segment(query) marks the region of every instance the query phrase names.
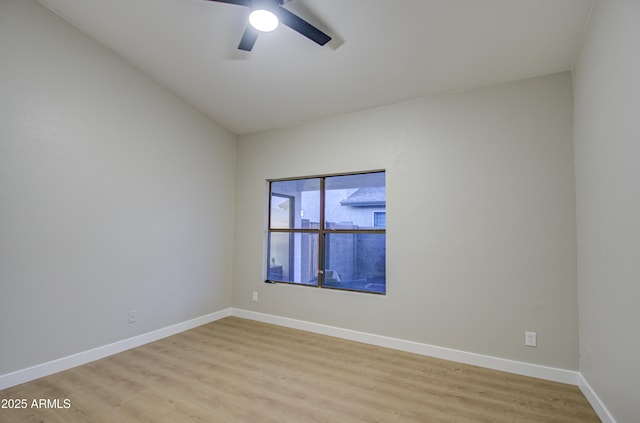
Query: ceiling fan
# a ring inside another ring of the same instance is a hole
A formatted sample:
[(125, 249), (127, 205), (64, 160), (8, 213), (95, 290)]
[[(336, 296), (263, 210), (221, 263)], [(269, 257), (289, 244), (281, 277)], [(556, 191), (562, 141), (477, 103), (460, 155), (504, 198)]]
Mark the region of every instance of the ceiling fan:
[(251, 51), (257, 39), (260, 32), (269, 32), (275, 30), (280, 22), (313, 41), (322, 46), (331, 40), (331, 37), (306, 21), (283, 7), (281, 6), (291, 0), (207, 0), (209, 1), (233, 4), (249, 7), (251, 11), (249, 18), (249, 22), (242, 36), (238, 49), (246, 51)]

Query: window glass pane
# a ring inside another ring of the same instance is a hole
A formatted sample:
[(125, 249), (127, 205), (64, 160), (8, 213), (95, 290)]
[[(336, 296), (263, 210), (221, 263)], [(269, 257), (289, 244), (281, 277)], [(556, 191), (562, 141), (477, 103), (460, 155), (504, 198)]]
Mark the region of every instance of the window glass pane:
[(332, 233), (325, 235), (324, 275), (323, 286), (342, 289), (379, 293), (386, 293), (386, 275), (385, 271), (386, 253), (386, 234), (365, 234), (361, 233), (353, 234)]
[(316, 178), (311, 179), (305, 179), (285, 181), (276, 181), (271, 183), (270, 214), (270, 228), (275, 229), (307, 229), (313, 226), (314, 222), (317, 227), (319, 221), (320, 187), (320, 180)]
[(302, 233), (286, 233), (278, 232), (269, 234), (269, 255), (268, 280), (313, 285), (317, 285), (318, 261), (318, 234)]
[(386, 219), (380, 220), (381, 226), (376, 226), (374, 212), (386, 212), (386, 195), (385, 176), (384, 172), (371, 173), (341, 176), (327, 177), (325, 183), (325, 228), (330, 229), (369, 229), (373, 228), (384, 229), (386, 225)]

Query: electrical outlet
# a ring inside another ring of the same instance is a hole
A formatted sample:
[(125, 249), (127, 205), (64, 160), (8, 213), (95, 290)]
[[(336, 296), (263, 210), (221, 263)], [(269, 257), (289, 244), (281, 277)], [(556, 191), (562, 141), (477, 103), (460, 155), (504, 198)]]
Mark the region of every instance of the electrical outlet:
[(537, 336), (536, 332), (531, 332), (527, 331), (526, 333), (525, 331), (525, 344), (526, 346), (535, 347), (537, 346)]
[(137, 312), (135, 311), (129, 311), (128, 314), (128, 323), (131, 324), (136, 322), (137, 320)]
[(252, 296), (252, 300), (254, 301), (258, 301), (258, 293), (257, 291), (253, 291)]

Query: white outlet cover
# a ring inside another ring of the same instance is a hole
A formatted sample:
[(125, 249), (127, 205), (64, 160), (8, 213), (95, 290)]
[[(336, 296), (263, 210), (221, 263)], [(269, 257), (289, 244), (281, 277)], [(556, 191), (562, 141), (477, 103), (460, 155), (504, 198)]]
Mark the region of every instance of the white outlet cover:
[(525, 345), (527, 346), (536, 347), (537, 345), (537, 334), (534, 332), (527, 332), (529, 331), (525, 332)]

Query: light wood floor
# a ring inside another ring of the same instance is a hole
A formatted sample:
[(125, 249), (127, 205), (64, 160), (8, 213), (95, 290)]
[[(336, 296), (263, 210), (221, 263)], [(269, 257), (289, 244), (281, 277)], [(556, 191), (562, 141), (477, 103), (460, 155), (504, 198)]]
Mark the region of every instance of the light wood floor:
[(524, 377), (265, 324), (233, 317), (229, 317), (168, 338), (63, 372), (1, 391), (0, 399), (39, 399), (69, 399), (69, 409), (44, 409), (0, 410), (0, 422), (250, 422), (515, 422), (600, 422), (578, 387)]

